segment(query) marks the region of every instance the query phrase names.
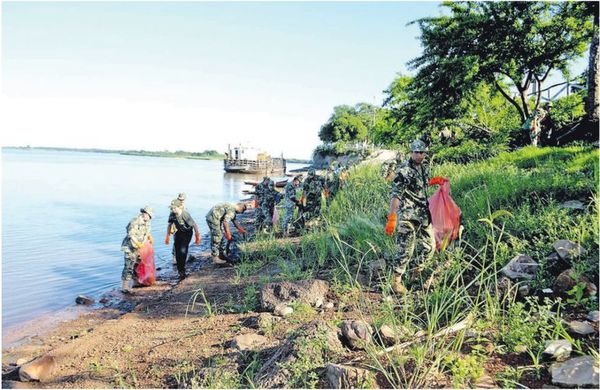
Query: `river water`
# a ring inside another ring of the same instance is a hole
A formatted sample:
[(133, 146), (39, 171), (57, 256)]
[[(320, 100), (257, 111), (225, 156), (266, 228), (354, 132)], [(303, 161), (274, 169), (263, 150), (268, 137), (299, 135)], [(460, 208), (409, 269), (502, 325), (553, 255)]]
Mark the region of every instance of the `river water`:
[[(146, 203), (155, 209), (155, 215), (152, 221), (152, 232), (155, 239), (156, 267), (171, 268), (170, 248), (163, 244), (166, 229), (169, 203), (180, 192), (187, 193), (186, 207), (198, 225), (204, 242), (208, 241), (205, 215), (214, 204), (224, 201), (234, 202), (244, 197), (241, 190), (249, 188), (242, 181), (258, 177), (245, 175), (225, 174), (221, 160), (199, 160), (130, 156), (100, 153), (3, 149), (2, 154), (2, 316), (3, 334), (33, 319), (74, 305), (74, 299), (79, 293), (97, 298), (105, 291), (118, 288), (124, 259), (120, 247), (127, 224)], [(189, 250), (193, 253), (198, 252), (199, 248), (192, 244)], [(297, 164), (288, 164), (288, 169), (298, 168)]]

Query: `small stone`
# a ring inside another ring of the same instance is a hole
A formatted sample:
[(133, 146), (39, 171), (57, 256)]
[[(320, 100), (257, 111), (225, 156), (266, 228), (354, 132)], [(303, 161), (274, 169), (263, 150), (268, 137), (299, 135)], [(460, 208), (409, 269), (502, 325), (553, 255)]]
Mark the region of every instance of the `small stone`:
[(529, 295), (530, 291), (530, 286), (528, 285), (522, 285), (518, 287), (518, 292), (521, 297), (525, 297)]
[(236, 348), (241, 351), (249, 350), (253, 350), (267, 343), (268, 339), (261, 335), (252, 333), (250, 334), (246, 334), (237, 336), (233, 339), (232, 343), (232, 347)]
[(370, 325), (363, 321), (355, 320), (347, 320), (342, 322), (341, 327), (340, 325), (342, 334), (345, 338), (350, 346), (350, 347), (358, 349), (364, 349), (365, 345), (371, 341), (371, 336), (373, 331)]
[(380, 329), (379, 330), (379, 334), (381, 338), (381, 339), (385, 345), (392, 345), (396, 344), (399, 337), (399, 334), (391, 327), (387, 325), (382, 325)]
[(41, 357), (32, 361), (21, 366), (19, 370), (19, 376), (20, 380), (24, 382), (36, 380), (42, 382), (48, 380), (52, 376), (54, 369), (56, 365), (56, 361), (54, 357), (49, 355), (45, 355)]
[(323, 298), (319, 297), (320, 298), (317, 298), (314, 304), (315, 307), (318, 308), (322, 307), (323, 305)]
[(561, 259), (570, 260), (585, 254), (587, 251), (577, 243), (567, 240), (557, 240), (553, 245), (553, 247)]
[(327, 310), (330, 310), (334, 308), (334, 303), (332, 302), (328, 302), (324, 304), (323, 308)]
[(585, 296), (594, 296), (597, 291), (595, 284), (591, 282), (585, 275), (581, 275), (577, 273), (572, 269), (568, 269), (561, 273), (556, 279), (554, 286), (554, 290), (559, 294), (567, 294), (569, 290), (581, 283), (585, 284)]
[(91, 298), (84, 295), (78, 295), (75, 301), (77, 304), (86, 305), (90, 305), (94, 303), (95, 302), (94, 299)]
[(510, 279), (533, 279), (535, 276), (539, 265), (529, 256), (522, 254), (518, 254), (506, 264), (506, 266), (502, 268), (502, 272)]
[(545, 288), (541, 290), (544, 295), (551, 295), (553, 294), (553, 290), (549, 288)]
[(337, 389), (362, 388), (373, 388), (373, 377), (370, 371), (368, 370), (356, 367), (328, 363), (326, 369), (326, 375), (330, 388)]
[(569, 357), (569, 356), (572, 351), (572, 347), (571, 343), (566, 340), (562, 339), (561, 340), (549, 341), (545, 342), (545, 349), (543, 352), (544, 354), (551, 355), (551, 357), (557, 360), (563, 360)]
[(600, 311), (599, 311), (595, 310), (597, 311), (591, 311), (588, 313), (586, 318), (590, 321), (596, 323), (598, 323), (600, 319)]
[(294, 312), (293, 308), (285, 305), (278, 305), (275, 309), (273, 313), (278, 316), (284, 317)]
[(582, 202), (578, 200), (571, 200), (559, 204), (558, 207), (561, 208), (571, 209), (578, 210), (584, 210), (586, 205)]
[(562, 363), (556, 363), (552, 365), (550, 369), (552, 377), (552, 383), (560, 386), (577, 387), (592, 386), (590, 387), (598, 388), (599, 384), (600, 368), (592, 356), (582, 356), (570, 359)]
[(595, 333), (595, 329), (588, 322), (576, 321), (572, 321), (568, 323), (569, 329), (570, 330), (575, 333), (582, 335), (586, 335), (590, 334)]

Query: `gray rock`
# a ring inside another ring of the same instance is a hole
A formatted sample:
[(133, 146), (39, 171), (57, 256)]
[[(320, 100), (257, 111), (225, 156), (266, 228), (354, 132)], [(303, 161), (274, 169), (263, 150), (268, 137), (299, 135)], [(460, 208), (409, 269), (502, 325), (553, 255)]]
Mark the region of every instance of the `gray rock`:
[(355, 320), (346, 320), (341, 323), (340, 327), (342, 335), (348, 343), (349, 346), (356, 349), (365, 349), (366, 344), (370, 342), (373, 331), (370, 325), (363, 321)]
[(562, 363), (556, 363), (551, 366), (552, 383), (560, 386), (575, 387), (591, 386), (598, 389), (599, 383), (600, 368), (592, 356), (581, 356), (570, 359)]
[(323, 308), (327, 310), (330, 310), (334, 308), (334, 303), (332, 302), (328, 302), (324, 304)]
[(569, 357), (569, 356), (572, 351), (572, 347), (571, 343), (566, 340), (562, 339), (561, 340), (549, 341), (545, 342), (545, 349), (542, 353), (549, 355), (553, 358), (559, 360), (563, 360)]
[(590, 334), (595, 333), (595, 329), (587, 322), (577, 321), (572, 321), (568, 323), (569, 329), (569, 330), (573, 332), (582, 335), (586, 335)]
[(591, 311), (588, 313), (586, 318), (590, 321), (595, 322), (593, 323), (598, 323), (600, 319), (600, 311), (596, 311), (598, 310), (594, 311)]
[(281, 304), (276, 307), (275, 308), (273, 312), (274, 315), (284, 317), (294, 312), (293, 308), (284, 304)]
[(362, 388), (373, 388), (372, 385), (374, 376), (370, 371), (362, 368), (343, 365), (333, 364), (329, 363), (326, 367), (326, 375), (330, 388), (337, 389)]
[(557, 240), (553, 245), (553, 247), (561, 259), (571, 260), (582, 255), (585, 255), (587, 251), (582, 247), (578, 244), (568, 240)]
[(242, 351), (250, 350), (254, 350), (268, 342), (268, 338), (258, 334), (253, 333), (247, 334), (237, 336), (233, 339), (232, 343), (232, 347)]
[(510, 279), (533, 279), (537, 271), (539, 265), (530, 257), (523, 254), (519, 254), (509, 261), (509, 262), (506, 266), (502, 268), (502, 272)]
[(77, 304), (86, 305), (90, 305), (94, 303), (95, 302), (94, 299), (91, 298), (84, 295), (80, 295), (78, 296), (77, 296), (75, 301)]
[(41, 357), (32, 361), (21, 366), (19, 370), (19, 376), (20, 380), (24, 382), (37, 380), (42, 382), (47, 380), (51, 378), (53, 373), (56, 366), (56, 360), (53, 356), (45, 355)]
[(328, 282), (321, 280), (303, 280), (305, 281), (269, 283), (262, 286), (259, 294), (261, 309), (268, 311), (273, 311), (279, 305), (283, 304), (288, 305), (293, 302), (297, 302), (307, 304), (313, 306), (319, 301), (324, 302), (326, 294), (329, 290), (329, 286)]
[(559, 204), (558, 207), (561, 208), (571, 209), (578, 210), (585, 210), (585, 204), (582, 202), (578, 200), (571, 200)]

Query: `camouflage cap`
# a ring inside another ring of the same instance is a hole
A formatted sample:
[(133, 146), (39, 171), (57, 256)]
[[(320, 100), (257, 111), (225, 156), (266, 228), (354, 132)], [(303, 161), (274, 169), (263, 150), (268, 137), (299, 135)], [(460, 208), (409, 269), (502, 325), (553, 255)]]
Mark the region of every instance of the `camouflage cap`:
[(297, 175), (292, 179), (295, 180), (296, 180), (300, 182), (302, 181), (302, 175)]
[(149, 206), (148, 207), (147, 205), (140, 209), (141, 214), (142, 213), (146, 213), (147, 214), (152, 218), (154, 215), (153, 209)]
[(426, 152), (428, 149), (424, 142), (421, 140), (414, 140), (410, 145), (410, 151), (413, 152)]
[(177, 199), (181, 201), (184, 201), (186, 198), (186, 194), (184, 193), (179, 193)]
[(178, 208), (183, 206), (183, 205), (182, 201), (177, 198), (177, 199), (172, 200), (169, 207), (172, 211), (174, 208)]

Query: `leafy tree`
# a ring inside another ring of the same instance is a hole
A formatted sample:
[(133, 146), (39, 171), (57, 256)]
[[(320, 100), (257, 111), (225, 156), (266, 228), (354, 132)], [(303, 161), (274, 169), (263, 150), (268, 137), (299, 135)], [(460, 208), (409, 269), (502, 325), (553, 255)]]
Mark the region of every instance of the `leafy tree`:
[(369, 132), (375, 127), (376, 123), (379, 119), (376, 106), (365, 103), (359, 103), (354, 106), (343, 105), (334, 107), (334, 112), (325, 124), (320, 127), (319, 138), (325, 142), (352, 141), (366, 141)]
[[(558, 70), (567, 75), (570, 62), (584, 53), (592, 35), (592, 23), (586, 15), (586, 6), (581, 2), (450, 2), (442, 4), (451, 12), (447, 15), (417, 20), (422, 34), (423, 55), (411, 61), (408, 65), (418, 70), (413, 88), (418, 95), (429, 97), (421, 102), (420, 114), (432, 122), (436, 117), (455, 118), (464, 113), (463, 100), (472, 95), (479, 85), (483, 82), (493, 85), (516, 110), (522, 123), (540, 103), (542, 85), (552, 70)], [(536, 85), (537, 94), (531, 106), (527, 94), (532, 84)], [(511, 87), (517, 91), (516, 97), (511, 94)]]
[(599, 54), (598, 50), (599, 40), (598, 1), (591, 1), (585, 3), (587, 7), (587, 14), (593, 18), (593, 35), (592, 42), (590, 46), (588, 72), (588, 94), (585, 103), (585, 109), (589, 120), (593, 122), (599, 122), (600, 91), (600, 83), (598, 71)]

